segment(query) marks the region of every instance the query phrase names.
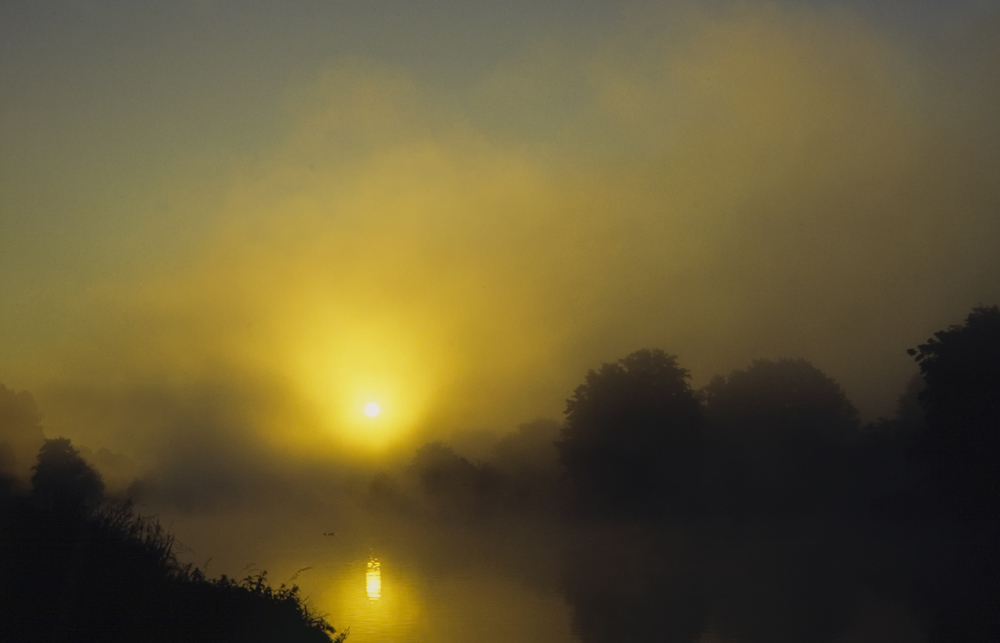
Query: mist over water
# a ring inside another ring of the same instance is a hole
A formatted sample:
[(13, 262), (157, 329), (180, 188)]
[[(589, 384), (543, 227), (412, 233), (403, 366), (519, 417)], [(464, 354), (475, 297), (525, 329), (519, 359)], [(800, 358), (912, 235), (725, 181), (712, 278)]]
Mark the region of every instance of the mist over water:
[[(996, 480), (996, 387), (1000, 379), (1000, 308), (981, 307), (913, 351), (922, 372), (900, 396), (895, 417), (862, 426), (856, 410), (835, 381), (805, 360), (757, 360), (696, 390), (675, 356), (656, 349), (639, 351), (590, 371), (568, 400), (565, 421), (536, 420), (498, 438), (478, 432), (464, 441), (486, 455), (473, 461), (438, 439), (420, 446), (410, 459), (378, 468), (269, 468), (213, 467), (211, 456), (169, 476), (156, 472), (135, 478), (123, 493), (177, 537), (170, 546), (183, 579), (244, 578), (248, 586), (298, 587), (306, 608), (361, 643), (384, 641), (789, 641), (908, 641), (991, 640), (1000, 630), (995, 608), (1000, 592), (993, 570), (999, 561)], [(109, 489), (111, 514), (93, 509), (105, 488), (101, 475), (64, 439), (44, 439), (31, 395), (1, 389), (6, 461), (2, 507), (13, 524), (1, 541), (14, 566), (31, 564), (33, 538), (21, 534), (115, 515), (115, 493)], [(18, 460), (42, 442), (27, 493)], [(56, 568), (40, 577), (50, 584), (77, 583)], [(87, 450), (90, 459), (114, 464), (116, 457)], [(11, 574), (0, 589), (14, 593), (19, 576)], [(243, 454), (243, 464), (266, 464)]]
[(1000, 339), (1000, 10), (989, 2), (604, 0), (495, 3), (303, 0), (292, 4), (183, 0), (156, 6), (113, 0), (0, 4), (0, 606), (0, 640), (133, 640), (325, 641), (350, 629), (348, 641), (738, 642), (994, 641), (998, 638)]
[[(513, 638), (526, 641), (901, 641), (947, 640), (933, 636), (933, 611), (955, 610), (974, 633), (991, 611), (997, 594), (982, 553), (994, 550), (993, 532), (967, 534), (957, 528), (914, 529), (911, 525), (859, 522), (848, 519), (793, 520), (734, 525), (688, 524), (656, 528), (634, 524), (540, 525), (481, 527), (425, 524), (389, 519), (358, 529), (367, 519), (361, 517), (331, 538), (320, 535), (323, 521), (304, 517), (275, 520), (272, 533), (262, 533), (261, 514), (250, 517), (217, 516), (201, 523), (178, 519), (173, 526), (188, 536), (195, 552), (216, 552), (207, 570), (235, 574), (266, 567), (275, 581), (296, 580), (311, 604), (357, 641), (504, 641)], [(234, 534), (257, 531), (254, 538)], [(194, 552), (184, 558), (200, 560)]]
[[(204, 566), (232, 576), (267, 568), (275, 579), (299, 584), (312, 607), (327, 613), (356, 640), (541, 641), (948, 641), (959, 635), (987, 641), (999, 631), (994, 607), (1000, 591), (992, 572), (998, 560), (996, 499), (989, 482), (997, 473), (979, 469), (995, 458), (995, 399), (982, 378), (1000, 378), (1000, 311), (978, 308), (965, 321), (918, 348), (924, 371), (900, 396), (896, 417), (861, 427), (857, 412), (834, 381), (804, 360), (757, 361), (694, 392), (674, 357), (659, 351), (640, 351), (590, 372), (568, 402), (565, 423), (538, 419), (499, 439), (481, 460), (469, 460), (439, 440), (422, 445), (408, 463), (331, 486), (325, 503), (291, 509), (264, 503), (223, 512), (165, 510), (177, 532), (188, 534), (183, 558), (200, 564), (199, 552), (221, 552)], [(971, 377), (960, 390), (949, 389), (963, 373)]]

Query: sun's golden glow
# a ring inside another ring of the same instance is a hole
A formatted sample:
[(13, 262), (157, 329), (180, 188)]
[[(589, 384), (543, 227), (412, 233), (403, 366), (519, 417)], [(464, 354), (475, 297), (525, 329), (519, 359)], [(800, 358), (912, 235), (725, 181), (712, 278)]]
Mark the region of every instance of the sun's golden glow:
[(379, 415), (380, 411), (380, 406), (374, 402), (370, 402), (364, 406), (364, 410), (365, 414), (369, 417), (373, 418)]
[[(380, 458), (404, 447), (421, 425), (442, 384), (442, 373), (451, 363), (422, 343), (424, 336), (414, 336), (413, 330), (357, 311), (355, 319), (334, 308), (324, 308), (310, 316), (304, 312), (299, 319), (307, 319), (309, 323), (295, 324), (287, 339), (287, 373), (292, 384), (316, 417), (316, 431), (303, 431), (292, 436), (283, 434), (281, 439), (286, 442), (298, 435), (300, 447), (314, 451), (321, 442), (336, 452), (350, 452), (353, 457)], [(369, 404), (377, 404), (377, 415), (372, 415)]]

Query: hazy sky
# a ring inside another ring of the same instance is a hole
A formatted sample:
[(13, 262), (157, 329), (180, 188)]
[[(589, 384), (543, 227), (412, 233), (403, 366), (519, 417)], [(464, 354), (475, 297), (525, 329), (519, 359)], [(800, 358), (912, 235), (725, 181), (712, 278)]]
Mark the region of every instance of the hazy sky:
[[(867, 418), (888, 413), (915, 367), (904, 351), (982, 304), (1000, 303), (1000, 11), (989, 2), (384, 2), (184, 0), (145, 2), (15, 1), (0, 3), (0, 382), (34, 392), (46, 414), (45, 431), (150, 462), (223, 441), (318, 458), (377, 453), (458, 429), (506, 429), (537, 417), (558, 417), (587, 370), (646, 346), (675, 352), (697, 385), (758, 358), (804, 357), (838, 380)], [(368, 421), (360, 410), (371, 399), (382, 403), (383, 415)]]

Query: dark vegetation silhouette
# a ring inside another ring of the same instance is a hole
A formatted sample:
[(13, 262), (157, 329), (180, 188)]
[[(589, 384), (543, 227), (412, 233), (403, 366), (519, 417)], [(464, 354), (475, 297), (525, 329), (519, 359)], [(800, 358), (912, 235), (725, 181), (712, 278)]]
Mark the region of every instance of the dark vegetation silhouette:
[(31, 481), (32, 485), (32, 495), (38, 505), (54, 512), (74, 514), (84, 512), (97, 506), (102, 499), (104, 484), (100, 474), (86, 463), (67, 438), (57, 438), (45, 441), (39, 452)]
[(726, 515), (759, 516), (809, 512), (821, 507), (830, 507), (845, 495), (851, 475), (848, 459), (852, 442), (858, 437), (859, 414), (836, 382), (806, 361), (785, 359), (774, 361), (759, 359), (746, 368), (735, 370), (727, 376), (715, 376), (703, 391), (708, 424), (709, 466), (706, 492), (714, 507)]
[(992, 520), (1000, 510), (1000, 311), (997, 307), (976, 307), (963, 324), (940, 332), (911, 352), (921, 368), (900, 396), (894, 417), (861, 425), (858, 412), (837, 382), (810, 363), (802, 359), (755, 360), (748, 366), (714, 378), (699, 392), (691, 388), (689, 372), (678, 364), (677, 357), (660, 350), (641, 350), (589, 372), (567, 402), (564, 424), (544, 420), (527, 424), (501, 441), (488, 460), (472, 462), (439, 440), (419, 448), (405, 475), (380, 474), (369, 487), (372, 506), (472, 522), (511, 512), (548, 512), (583, 519), (622, 519), (653, 523), (665, 520), (759, 520), (828, 515), (916, 521), (934, 516)]
[[(1000, 308), (976, 307), (965, 319), (910, 351), (920, 370), (901, 393), (894, 416), (862, 425), (857, 411), (836, 381), (803, 359), (756, 360), (695, 390), (675, 355), (645, 349), (589, 372), (567, 402), (564, 422), (533, 421), (500, 440), (484, 460), (471, 460), (440, 441), (423, 445), (404, 470), (377, 475), (368, 486), (367, 503), (373, 513), (416, 520), (411, 526), (443, 525), (488, 534), (511, 524), (529, 524), (527, 543), (541, 522), (557, 525), (563, 590), (580, 640), (693, 641), (710, 631), (720, 641), (1000, 641), (1000, 373)], [(202, 571), (177, 563), (170, 534), (126, 505), (100, 505), (101, 479), (66, 439), (40, 441), (40, 415), (30, 398), (0, 388), (0, 612), (0, 640), (200, 641), (329, 640), (332, 628), (305, 609), (295, 587), (270, 587), (264, 573), (241, 580), (206, 579)], [(35, 468), (25, 464), (22, 452), (37, 439)]]
[(456, 515), (474, 515), (478, 512), (488, 512), (497, 501), (498, 475), (488, 464), (474, 464), (438, 440), (423, 446), (416, 453), (411, 464), (412, 472), (422, 496), (438, 516), (449, 517)]
[(67, 438), (45, 441), (38, 455), (31, 494), (5, 493), (0, 502), (0, 640), (24, 642), (122, 642), (275, 641), (330, 642), (335, 631), (327, 622), (307, 609), (296, 587), (271, 587), (264, 571), (239, 581), (225, 577), (209, 580), (199, 569), (177, 563), (173, 538), (157, 521), (137, 514), (130, 502), (97, 506), (103, 487), (99, 474), (85, 462)]
[(664, 511), (688, 516), (698, 510), (694, 484), (703, 466), (705, 423), (703, 409), (688, 382), (689, 372), (677, 365), (676, 357), (657, 350), (642, 350), (587, 374), (584, 384), (578, 387), (567, 403), (565, 429), (556, 445), (576, 504), (581, 511), (603, 516), (644, 517)]
[(368, 502), (371, 509), (410, 517), (427, 516), (437, 520), (467, 522), (482, 519), (496, 509), (499, 498), (499, 475), (486, 463), (474, 463), (440, 441), (433, 441), (418, 449), (408, 469), (400, 477), (384, 473), (375, 477), (369, 485)]
[(909, 351), (919, 363), (925, 387), (919, 394), (919, 401), (925, 413), (925, 423), (915, 436), (917, 453), (926, 473), (924, 489), (929, 496), (925, 499), (936, 511), (967, 518), (997, 517), (1000, 507), (1000, 307), (976, 307), (961, 325), (938, 332), (925, 343)]
[[(895, 417), (860, 426), (856, 411), (835, 381), (802, 360), (759, 360), (724, 377), (715, 377), (702, 392), (705, 439), (688, 441), (704, 449), (691, 460), (704, 466), (702, 477), (690, 476), (688, 486), (701, 488), (707, 520), (636, 527), (634, 523), (585, 520), (567, 556), (565, 591), (581, 640), (695, 641), (706, 631), (723, 640), (784, 642), (858, 640), (951, 642), (1000, 640), (1000, 411), (1000, 309), (978, 307), (959, 325), (947, 329), (912, 351), (922, 371), (900, 396)], [(602, 408), (613, 409), (598, 432), (606, 442), (594, 450), (595, 464), (572, 471), (576, 493), (594, 493), (601, 502), (608, 471), (597, 452), (626, 453), (636, 427), (648, 427), (647, 444), (660, 429), (630, 421), (649, 386), (643, 383)], [(641, 469), (649, 467), (649, 456), (627, 459)], [(655, 487), (650, 475), (630, 483)], [(567, 416), (578, 408), (577, 396), (568, 402)], [(583, 390), (601, 380), (591, 372)], [(624, 365), (600, 370), (620, 375)], [(619, 363), (650, 356), (642, 351)], [(669, 457), (660, 458), (661, 467), (673, 464)]]
[(979, 306), (964, 320), (911, 351), (921, 369), (900, 394), (894, 416), (865, 424), (837, 381), (802, 359), (757, 360), (694, 391), (676, 357), (659, 350), (642, 350), (589, 372), (566, 404), (566, 421), (529, 424), (500, 444), (487, 462), (471, 462), (440, 442), (423, 447), (410, 464), (409, 479), (384, 475), (375, 481), (414, 515), (444, 516), (471, 524), (493, 525), (497, 516), (518, 518), (541, 506), (566, 527), (561, 547), (564, 594), (571, 608), (574, 629), (583, 641), (695, 641), (708, 631), (721, 641), (776, 642), (867, 640), (948, 642), (1000, 640), (1000, 345), (1000, 308)]
[(368, 508), (382, 513), (413, 518), (423, 517), (470, 526), (480, 523), (491, 523), (511, 517), (551, 516), (559, 511), (562, 500), (560, 481), (561, 469), (554, 443), (559, 434), (560, 425), (550, 420), (538, 420), (518, 426), (517, 431), (499, 440), (489, 458), (483, 461), (471, 461), (441, 441), (434, 441), (419, 447), (407, 468), (400, 474), (381, 473), (373, 478), (368, 489)]

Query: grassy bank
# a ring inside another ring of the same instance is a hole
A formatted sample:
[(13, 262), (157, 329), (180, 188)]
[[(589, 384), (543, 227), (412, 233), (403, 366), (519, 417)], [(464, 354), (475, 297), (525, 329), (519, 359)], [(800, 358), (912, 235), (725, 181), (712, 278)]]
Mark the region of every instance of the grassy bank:
[(109, 505), (97, 510), (65, 511), (42, 506), (31, 498), (7, 495), (0, 504), (0, 637), (4, 641), (143, 642), (280, 642), (327, 643), (344, 640), (325, 620), (307, 609), (297, 587), (271, 587), (264, 572), (239, 580), (227, 578), (207, 579), (199, 569), (179, 564), (174, 554), (174, 538), (155, 521), (138, 515), (130, 504)]

